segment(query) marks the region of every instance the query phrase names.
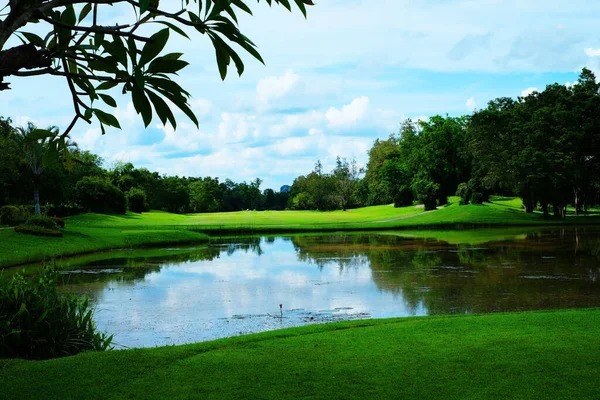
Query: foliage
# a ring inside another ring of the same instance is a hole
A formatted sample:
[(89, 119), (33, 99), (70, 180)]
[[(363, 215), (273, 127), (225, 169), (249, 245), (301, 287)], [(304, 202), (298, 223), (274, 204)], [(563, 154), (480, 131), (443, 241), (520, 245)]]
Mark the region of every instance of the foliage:
[(412, 190), (416, 197), (418, 201), (422, 202), (426, 211), (436, 210), (437, 200), (439, 193), (440, 189), (440, 185), (430, 180), (422, 177), (414, 180), (412, 186)]
[(49, 217), (38, 215), (34, 215), (29, 218), (26, 222), (27, 225), (29, 225), (40, 226), (38, 227), (54, 230), (58, 230), (59, 228), (58, 224), (56, 221)]
[[(146, 0), (138, 1), (118, 0), (107, 2), (83, 2), (74, 0), (25, 2), (9, 0), (1, 7), (4, 12), (0, 17), (0, 91), (9, 89), (9, 83), (4, 80), (10, 76), (25, 77), (48, 75), (64, 77), (66, 87), (71, 91), (75, 115), (68, 128), (60, 135), (50, 130), (39, 130), (37, 139), (48, 139), (49, 143), (61, 146), (68, 153), (64, 140), (80, 119), (89, 123), (97, 119), (103, 134), (106, 126), (120, 128), (119, 120), (111, 113), (101, 109), (101, 105), (116, 108), (117, 104), (111, 94), (117, 90), (130, 95), (136, 112), (141, 115), (145, 126), (149, 126), (155, 113), (164, 125), (169, 124), (176, 129), (176, 119), (169, 104), (176, 106), (198, 126), (198, 121), (189, 105), (190, 94), (172, 79), (189, 64), (182, 60), (183, 53), (163, 53), (172, 33), (190, 39), (189, 33), (207, 35), (214, 49), (220, 76), (225, 79), (229, 65), (233, 62), (239, 75), (244, 72), (244, 62), (231, 45), (237, 45), (246, 53), (263, 62), (256, 45), (239, 30), (236, 12), (252, 14), (246, 0), (184, 0), (178, 8), (172, 1)], [(118, 25), (104, 25), (105, 16), (111, 12), (128, 17)], [(306, 5), (312, 5), (312, 0), (293, 0), (300, 11), (306, 16)], [(267, 4), (279, 4), (291, 11), (290, 0), (266, 0)], [(27, 30), (40, 21), (45, 22), (40, 35)], [(24, 44), (10, 48), (5, 48), (10, 38), (18, 38)], [(69, 167), (69, 157), (65, 156), (62, 160)]]
[(52, 206), (48, 208), (47, 215), (59, 218), (72, 216), (80, 214), (85, 212), (84, 208), (76, 204), (66, 204), (58, 206)]
[(470, 202), (473, 204), (479, 205), (483, 204), (485, 197), (483, 193), (479, 192), (473, 192), (470, 198)]
[(0, 207), (0, 225), (14, 226), (24, 222), (28, 219), (31, 214), (27, 212), (26, 207), (8, 205)]
[(62, 237), (63, 233), (57, 229), (47, 228), (37, 225), (30, 224), (26, 223), (27, 224), (22, 224), (15, 227), (15, 232), (20, 233), (37, 236), (56, 237)]
[(468, 184), (463, 182), (457, 186), (456, 196), (460, 197), (460, 205), (468, 205), (470, 201), (471, 197), (471, 191), (468, 185)]
[(102, 351), (108, 349), (113, 337), (97, 332), (93, 319), (93, 310), (89, 307), (87, 299), (59, 293), (56, 288), (60, 275), (54, 268), (47, 267), (38, 279), (25, 279), (21, 274), (15, 274), (10, 281), (0, 276), (0, 358), (48, 359), (73, 355), (88, 350)]
[(394, 205), (396, 208), (403, 207), (411, 206), (413, 204), (414, 198), (413, 192), (411, 188), (407, 186), (402, 186), (398, 191), (394, 201)]
[(141, 189), (133, 188), (126, 193), (126, 197), (129, 210), (136, 213), (141, 213), (145, 211), (150, 211), (148, 206), (145, 192)]
[(48, 217), (57, 224), (59, 228), (63, 229), (65, 227), (65, 223), (64, 219), (63, 219), (59, 217), (54, 217)]
[(122, 191), (105, 179), (98, 177), (85, 177), (76, 184), (77, 197), (82, 207), (89, 211), (99, 213), (109, 213), (124, 214), (126, 211), (126, 201), (125, 196)]

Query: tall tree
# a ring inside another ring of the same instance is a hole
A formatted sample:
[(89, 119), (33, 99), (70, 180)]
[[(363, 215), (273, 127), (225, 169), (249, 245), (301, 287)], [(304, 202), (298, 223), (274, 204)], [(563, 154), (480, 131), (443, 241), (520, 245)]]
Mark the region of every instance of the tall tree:
[[(58, 161), (58, 153), (56, 147), (48, 141), (46, 136), (42, 134), (42, 139), (38, 139), (40, 131), (34, 124), (28, 123), (27, 128), (19, 127), (18, 130), (20, 134), (23, 147), (25, 161), (28, 167), (31, 171), (33, 175), (33, 184), (35, 212), (36, 216), (41, 214), (40, 199), (40, 193), (39, 189), (41, 181), (41, 177), (45, 167)], [(55, 127), (51, 127), (46, 130), (58, 135), (58, 129)]]

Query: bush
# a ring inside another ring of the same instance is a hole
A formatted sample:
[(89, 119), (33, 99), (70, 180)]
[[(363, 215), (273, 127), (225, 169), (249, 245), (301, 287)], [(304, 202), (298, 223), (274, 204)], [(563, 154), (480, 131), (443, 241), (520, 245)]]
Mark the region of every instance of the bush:
[(62, 218), (56, 217), (48, 217), (52, 220), (57, 224), (60, 229), (61, 227), (61, 229), (65, 227), (65, 222)]
[(422, 202), (426, 211), (435, 210), (437, 205), (437, 199), (440, 188), (440, 185), (433, 182), (427, 179), (423, 178), (416, 178), (413, 182), (412, 189), (418, 201)]
[(485, 201), (485, 197), (483, 193), (479, 192), (474, 192), (471, 196), (471, 200), (470, 198), (471, 203), (481, 205)]
[(82, 207), (87, 211), (99, 213), (110, 213), (125, 214), (126, 210), (126, 201), (125, 196), (122, 191), (105, 179), (98, 177), (87, 176), (80, 180), (76, 185), (76, 195)]
[(38, 236), (57, 237), (61, 237), (63, 236), (62, 232), (57, 229), (50, 229), (38, 226), (37, 225), (21, 224), (14, 228), (16, 232)]
[(32, 225), (37, 226), (48, 229), (58, 230), (60, 228), (59, 227), (56, 221), (49, 217), (43, 216), (39, 215), (41, 216), (32, 216), (26, 220), (26, 225)]
[(456, 196), (460, 196), (460, 205), (468, 205), (471, 197), (471, 189), (470, 189), (468, 184), (466, 183), (462, 183), (457, 186)]
[(22, 223), (26, 221), (31, 214), (23, 207), (7, 205), (0, 207), (0, 225), (4, 225), (15, 226)]
[(0, 358), (48, 359), (73, 355), (88, 350), (102, 351), (108, 349), (113, 337), (102, 333), (98, 333), (93, 318), (93, 310), (89, 307), (87, 299), (68, 294), (58, 293), (56, 287), (60, 275), (52, 268), (46, 268), (39, 279), (25, 279), (21, 274), (15, 274), (10, 281), (0, 275)]
[(145, 193), (143, 190), (136, 188), (132, 188), (126, 195), (129, 210), (136, 213), (141, 213), (149, 210), (147, 202), (147, 198)]
[(402, 186), (399, 191), (394, 201), (394, 207), (398, 208), (399, 207), (405, 207), (410, 206), (413, 204), (414, 198), (412, 190), (407, 186)]
[(57, 217), (67, 217), (77, 215), (85, 212), (84, 208), (78, 205), (66, 204), (68, 205), (53, 206), (48, 208), (48, 212), (47, 215)]

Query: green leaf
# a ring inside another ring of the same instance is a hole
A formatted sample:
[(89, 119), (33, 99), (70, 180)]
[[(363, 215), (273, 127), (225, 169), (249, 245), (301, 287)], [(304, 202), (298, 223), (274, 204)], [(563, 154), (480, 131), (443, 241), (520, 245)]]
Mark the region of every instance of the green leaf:
[(59, 154), (58, 151), (57, 145), (57, 141), (53, 141), (49, 143), (47, 148), (43, 155), (42, 162), (43, 165), (47, 167), (50, 166), (55, 165), (58, 159)]
[(143, 91), (137, 86), (133, 86), (131, 91), (132, 97), (132, 101), (135, 109), (137, 113), (142, 115), (142, 118), (146, 128), (148, 127), (152, 120), (152, 109), (150, 103), (147, 98)]
[(121, 129), (119, 122), (116, 117), (99, 109), (93, 108), (92, 110), (93, 112), (101, 123), (102, 124), (104, 124)]
[(148, 21), (151, 23), (156, 23), (164, 25), (168, 27), (180, 35), (188, 39), (189, 39), (189, 37), (182, 29), (175, 25), (169, 22), (163, 21)]
[(140, 14), (141, 14), (147, 11), (149, 7), (150, 1), (148, 0), (140, 0), (139, 2), (140, 10)]
[(36, 129), (32, 131), (25, 137), (26, 142), (27, 141), (36, 141), (41, 139), (52, 138), (56, 137), (56, 133), (49, 130), (41, 129)]
[(20, 32), (28, 41), (36, 46), (41, 47), (45, 47), (45, 43), (43, 39), (39, 36), (35, 34), (27, 32)]
[(97, 91), (102, 90), (107, 90), (115, 87), (118, 84), (115, 82), (104, 82), (100, 84), (96, 87), (96, 89)]
[(62, 23), (72, 26), (76, 25), (77, 20), (75, 12), (73, 5), (70, 4), (66, 6), (66, 7), (62, 14), (60, 19)]
[(146, 71), (148, 73), (164, 73), (168, 74), (171, 73), (175, 73), (186, 67), (189, 63), (185, 61), (181, 60), (171, 60), (160, 58), (158, 58), (152, 61)]
[(146, 91), (146, 92), (152, 103), (156, 112), (164, 126), (168, 120), (172, 127), (176, 130), (176, 120), (170, 108), (167, 104), (161, 97), (154, 93), (150, 91)]
[(168, 40), (169, 36), (169, 29), (165, 28), (150, 37), (151, 41), (145, 44), (142, 50), (141, 56), (139, 61), (139, 65), (142, 66), (155, 58), (162, 51), (166, 44)]
[(231, 59), (228, 52), (223, 45), (223, 41), (219, 37), (215, 35), (211, 35), (211, 39), (213, 43), (215, 50), (216, 58), (221, 78), (223, 81), (226, 77), (227, 73), (227, 68), (229, 64)]
[(184, 112), (197, 127), (199, 126), (198, 120), (194, 114), (188, 106), (186, 98), (178, 94), (173, 93), (169, 92), (160, 87), (155, 89), (162, 94), (177, 106), (180, 110)]
[(111, 107), (117, 107), (117, 104), (115, 100), (111, 96), (104, 94), (99, 94), (99, 95), (103, 102), (110, 106)]
[(58, 145), (60, 152), (61, 161), (64, 167), (67, 171), (71, 170), (73, 165), (72, 158), (67, 145), (65, 138), (61, 138)]
[(79, 19), (80, 24), (87, 16), (90, 13), (92, 9), (92, 4), (87, 2), (80, 12)]

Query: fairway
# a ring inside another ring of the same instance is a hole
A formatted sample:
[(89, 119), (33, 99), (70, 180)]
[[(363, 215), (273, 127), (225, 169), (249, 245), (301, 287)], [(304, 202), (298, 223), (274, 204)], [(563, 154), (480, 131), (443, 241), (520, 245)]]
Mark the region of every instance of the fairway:
[(600, 310), (581, 310), (466, 316), (451, 316), (364, 321), (310, 326), (182, 346), (83, 354), (67, 358), (40, 362), (17, 360), (0, 360), (0, 382), (5, 398), (16, 399), (109, 399), (138, 398), (153, 399), (176, 398), (238, 399), (245, 398), (289, 399), (304, 398), (337, 399), (393, 399), (397, 398), (448, 399), (482, 398), (591, 399), (600, 396), (597, 373), (600, 368)]
[(343, 211), (322, 212), (318, 211), (244, 211), (224, 213), (190, 214), (178, 214), (156, 211), (139, 214), (129, 212), (125, 215), (84, 214), (67, 218), (63, 238), (37, 237), (16, 233), (11, 229), (0, 230), (0, 268), (20, 264), (59, 257), (109, 249), (205, 242), (209, 240), (209, 236), (252, 234), (334, 231), (386, 230), (415, 228), (424, 229), (444, 229), (462, 227), (542, 226), (571, 224), (599, 224), (599, 216), (568, 216), (566, 220), (546, 219), (539, 213), (525, 214), (518, 198), (492, 197), (492, 202), (481, 205), (459, 206), (457, 197), (451, 197), (449, 204), (434, 211), (424, 213), (422, 208), (414, 206), (395, 208), (391, 205), (375, 206)]

